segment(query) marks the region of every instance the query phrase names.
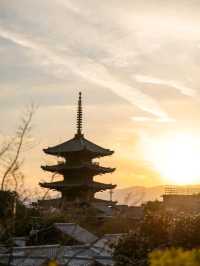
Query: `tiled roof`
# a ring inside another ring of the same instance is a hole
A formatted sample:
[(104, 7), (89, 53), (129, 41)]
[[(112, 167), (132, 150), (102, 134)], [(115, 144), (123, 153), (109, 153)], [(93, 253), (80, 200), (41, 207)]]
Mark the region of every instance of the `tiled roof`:
[(88, 140), (82, 136), (83, 137), (75, 137), (72, 139), (61, 144), (45, 149), (44, 150), (45, 153), (53, 155), (65, 156), (67, 154), (76, 152), (87, 151), (93, 154), (94, 156), (92, 157), (95, 157), (111, 155), (113, 154), (113, 151), (101, 147)]
[(41, 187), (58, 190), (64, 190), (81, 187), (89, 188), (94, 190), (97, 191), (105, 190), (109, 189), (113, 189), (117, 186), (116, 185), (100, 183), (101, 182), (83, 183), (75, 183), (73, 184), (69, 183), (69, 184), (63, 181), (56, 181), (58, 182), (53, 182), (49, 183), (45, 182), (46, 183), (39, 183)]
[(66, 234), (76, 240), (81, 243), (90, 244), (96, 241), (97, 241), (97, 237), (85, 229), (81, 227), (77, 224), (71, 223), (56, 223), (54, 224), (55, 228), (59, 229), (62, 233)]
[(6, 264), (9, 260), (11, 266), (41, 266), (50, 259), (55, 259), (60, 265), (79, 266), (90, 266), (95, 261), (101, 265), (110, 266), (114, 265), (112, 258), (112, 250), (109, 245), (117, 240), (122, 235), (106, 235), (99, 239), (93, 234), (89, 232), (85, 229), (76, 224), (72, 223), (56, 223), (52, 225), (63, 233), (75, 239), (81, 243), (81, 245), (68, 246), (52, 245), (27, 246), (23, 247), (13, 247), (12, 254), (0, 254), (0, 262)]
[(50, 259), (56, 258), (56, 261), (62, 266), (66, 265), (73, 266), (89, 266), (95, 261), (99, 262), (101, 266), (102, 265), (108, 265), (112, 266), (113, 262), (111, 253), (103, 252), (104, 251), (99, 252), (91, 247), (93, 245), (70, 246), (48, 245), (43, 246), (30, 246), (18, 248), (13, 248), (12, 257), (11, 254), (0, 254), (0, 262), (7, 265), (9, 260), (11, 255), (11, 260), (10, 265), (13, 266), (39, 266), (44, 265), (45, 261), (47, 262)]
[(63, 173), (64, 171), (65, 173), (69, 172), (69, 173), (73, 171), (73, 173), (76, 171), (81, 171), (79, 170), (87, 171), (87, 170), (94, 173), (94, 174), (98, 174), (111, 173), (115, 171), (115, 168), (105, 167), (100, 166), (97, 164), (86, 163), (82, 163), (78, 165), (73, 165), (71, 166), (67, 164), (63, 163), (61, 163), (61, 164), (49, 166), (41, 166), (42, 169), (46, 171)]

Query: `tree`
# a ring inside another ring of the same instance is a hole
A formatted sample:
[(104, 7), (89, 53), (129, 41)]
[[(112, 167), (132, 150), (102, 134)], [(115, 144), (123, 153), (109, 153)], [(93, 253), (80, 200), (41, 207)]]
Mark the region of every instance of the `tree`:
[(173, 224), (171, 231), (171, 236), (170, 236), (172, 244), (171, 245), (175, 247), (181, 247), (185, 249), (199, 248), (200, 246), (200, 229), (199, 231), (200, 225), (200, 215), (192, 215), (188, 216), (184, 216), (174, 221)]
[(115, 248), (114, 254), (115, 266), (126, 265), (133, 265), (144, 266), (148, 265), (148, 253), (154, 250), (162, 250), (168, 248), (182, 248), (185, 250), (191, 250), (200, 247), (200, 234), (199, 230), (200, 224), (200, 215), (183, 217), (184, 216), (177, 217), (175, 218), (163, 212), (155, 213), (154, 212), (145, 216), (138, 226), (137, 230), (133, 233), (129, 234), (119, 241), (119, 242)]
[(1, 186), (1, 190), (5, 190), (14, 186), (14, 190), (17, 190), (20, 180), (23, 182), (24, 175), (23, 174), (20, 170), (23, 160), (21, 159), (21, 155), (27, 143), (26, 142), (29, 137), (30, 137), (31, 125), (32, 120), (35, 109), (34, 105), (30, 105), (22, 116), (21, 121), (19, 125), (16, 133), (14, 137), (13, 137), (8, 141), (3, 143), (0, 149), (0, 159), (2, 175)]
[(145, 214), (152, 214), (159, 213), (163, 212), (163, 202), (156, 200), (154, 201), (149, 201), (146, 203), (142, 205)]
[(132, 233), (120, 239), (114, 251), (113, 258), (115, 262), (115, 266), (146, 266), (148, 261), (148, 256), (146, 255), (154, 249), (151, 245), (151, 244), (148, 239), (148, 238), (140, 236), (139, 232), (135, 232), (137, 233)]
[(134, 233), (130, 233), (119, 241), (115, 249), (114, 254), (114, 259), (116, 266), (129, 265), (146, 266), (148, 261), (148, 253), (152, 251), (156, 248), (168, 247), (169, 243), (169, 230), (171, 222), (169, 215), (146, 215), (139, 225), (137, 229)]
[[(32, 120), (35, 110), (34, 105), (30, 105), (25, 111), (22, 115), (21, 120), (17, 129), (16, 133), (9, 140), (5, 140), (0, 146), (0, 170), (2, 179), (0, 185), (1, 187), (0, 192), (1, 204), (0, 227), (0, 239), (8, 239), (14, 234), (16, 225), (18, 226), (18, 220), (21, 219), (21, 230), (24, 232), (28, 225), (24, 226), (23, 222), (27, 220), (27, 216), (29, 216), (30, 211), (24, 205), (24, 201), (26, 198), (27, 191), (24, 187), (24, 175), (21, 169), (23, 162), (23, 152), (30, 148), (30, 136)], [(20, 214), (21, 212), (21, 218), (19, 218)], [(18, 231), (20, 231), (18, 227)]]

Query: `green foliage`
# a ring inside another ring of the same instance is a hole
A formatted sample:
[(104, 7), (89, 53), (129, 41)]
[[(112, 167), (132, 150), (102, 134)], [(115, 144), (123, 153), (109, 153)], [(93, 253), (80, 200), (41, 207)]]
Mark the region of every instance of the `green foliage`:
[(161, 251), (155, 251), (151, 253), (149, 257), (150, 265), (151, 266), (199, 266), (200, 264), (200, 250), (183, 251), (182, 249), (169, 249), (171, 250)]

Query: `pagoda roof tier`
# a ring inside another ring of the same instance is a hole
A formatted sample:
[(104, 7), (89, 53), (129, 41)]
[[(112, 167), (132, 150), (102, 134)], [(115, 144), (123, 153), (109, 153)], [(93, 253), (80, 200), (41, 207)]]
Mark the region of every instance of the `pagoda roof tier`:
[(93, 163), (84, 163), (76, 165), (70, 165), (63, 163), (61, 164), (49, 166), (41, 166), (42, 169), (46, 171), (52, 172), (56, 172), (62, 174), (75, 174), (76, 172), (79, 173), (88, 173), (92, 175), (92, 176), (102, 174), (111, 173), (115, 171), (115, 168), (103, 167)]
[(93, 182), (95, 181), (88, 183), (71, 183), (69, 184), (63, 181), (56, 181), (58, 182), (53, 182), (49, 183), (45, 182), (46, 183), (40, 183), (40, 185), (41, 187), (50, 189), (60, 191), (65, 191), (73, 189), (84, 189), (86, 190), (91, 189), (95, 192), (103, 191), (109, 189), (113, 189), (117, 186), (116, 185), (110, 184), (106, 184), (98, 182)]
[(96, 157), (100, 157), (112, 155), (115, 152), (108, 149), (106, 149), (99, 146), (88, 140), (82, 135), (74, 135), (76, 136), (72, 139), (70, 139), (70, 140), (58, 145), (44, 149), (44, 152), (50, 155), (65, 157), (71, 154), (85, 153), (86, 154), (90, 157), (94, 158)]

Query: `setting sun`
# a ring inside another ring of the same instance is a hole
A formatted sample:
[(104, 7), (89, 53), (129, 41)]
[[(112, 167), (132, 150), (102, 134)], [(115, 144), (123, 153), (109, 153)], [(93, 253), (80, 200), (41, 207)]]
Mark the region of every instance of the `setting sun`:
[(166, 182), (170, 182), (174, 184), (195, 184), (199, 183), (200, 179), (200, 162), (199, 164), (200, 156), (200, 139), (197, 138), (189, 134), (177, 133), (179, 134), (169, 135), (164, 137), (157, 140), (153, 140), (149, 146), (149, 150), (148, 155), (150, 160), (155, 168), (160, 174)]

